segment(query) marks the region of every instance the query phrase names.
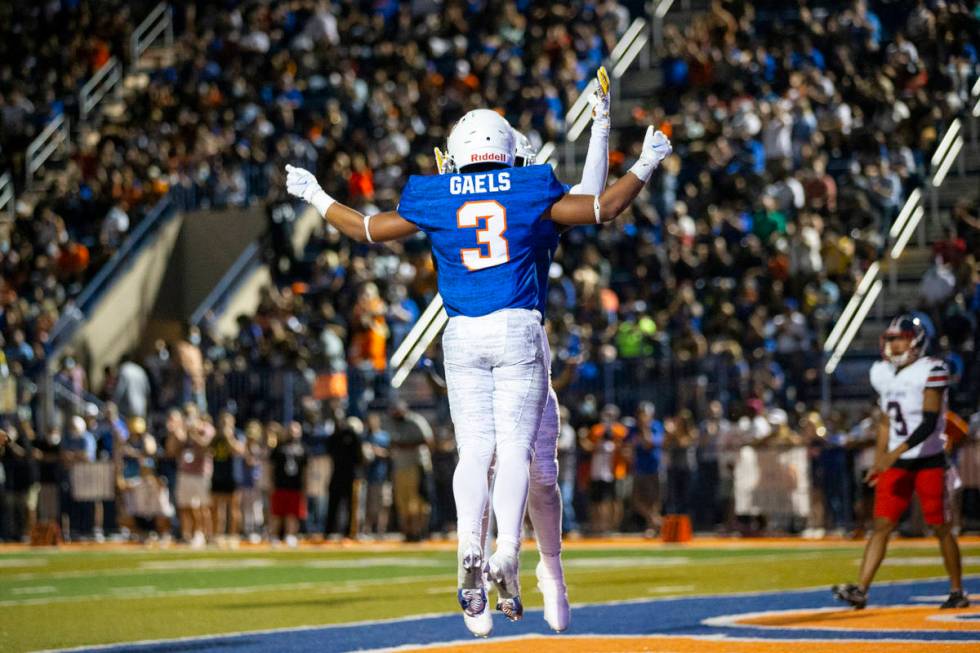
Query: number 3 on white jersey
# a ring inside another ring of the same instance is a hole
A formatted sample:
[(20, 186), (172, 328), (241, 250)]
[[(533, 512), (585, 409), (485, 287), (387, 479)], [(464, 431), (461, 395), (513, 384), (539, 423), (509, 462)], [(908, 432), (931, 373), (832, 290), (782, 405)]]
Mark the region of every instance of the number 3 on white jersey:
[(481, 247), (460, 249), (462, 262), (471, 272), (500, 265), (509, 261), (509, 250), (508, 241), (503, 236), (507, 227), (505, 207), (493, 200), (468, 201), (461, 206), (457, 213), (457, 224), (459, 228), (480, 228), (481, 220), (485, 221), (482, 228), (477, 230), (477, 242), (487, 246), (487, 252), (485, 256)]

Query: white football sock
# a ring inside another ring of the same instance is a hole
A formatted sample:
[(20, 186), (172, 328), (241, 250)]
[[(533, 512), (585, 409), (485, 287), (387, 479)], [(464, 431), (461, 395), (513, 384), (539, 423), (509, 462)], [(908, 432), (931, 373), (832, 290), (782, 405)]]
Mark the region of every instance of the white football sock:
[(497, 527), (497, 551), (516, 555), (520, 548), (522, 526), (528, 496), (530, 454), (527, 448), (522, 446), (498, 446), (493, 497), (493, 506)]
[(546, 556), (559, 556), (561, 552), (561, 543), (562, 504), (560, 491), (557, 484), (543, 486), (532, 482), (529, 489), (528, 506), (528, 513), (533, 526), (537, 542), (537, 546), (542, 559)]

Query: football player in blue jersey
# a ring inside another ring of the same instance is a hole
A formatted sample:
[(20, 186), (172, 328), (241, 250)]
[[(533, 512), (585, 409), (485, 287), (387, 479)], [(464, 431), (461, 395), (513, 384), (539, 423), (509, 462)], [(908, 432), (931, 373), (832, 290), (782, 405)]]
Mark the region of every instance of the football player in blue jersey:
[[(494, 111), (476, 110), (464, 115), (451, 132), (448, 143), (449, 165), (459, 173), (409, 178), (397, 210), (366, 216), (326, 195), (310, 172), (287, 165), (287, 191), (309, 202), (338, 230), (361, 243), (401, 239), (422, 230), (429, 236), (438, 266), (438, 286), (450, 319), (443, 337), (447, 388), (460, 456), (453, 483), (458, 516), (458, 599), (470, 632), (486, 636), (492, 628), (483, 579), (484, 566), (499, 594), (498, 608), (513, 620), (522, 614), (518, 577), (521, 528), (528, 494), (529, 468), (535, 437), (548, 396), (548, 366), (542, 319), (539, 256), (560, 225), (569, 226), (610, 222), (627, 208), (671, 148), (665, 135), (648, 128), (638, 162), (617, 183), (597, 195), (567, 194), (549, 165), (514, 168), (515, 142), (510, 124)], [(484, 561), (481, 518), (490, 501), (499, 527), (495, 554)], [(487, 480), (490, 462), (496, 452), (495, 488), (491, 500)]]
[[(548, 396), (535, 439), (530, 470), (527, 512), (534, 530), (539, 556), (535, 572), (544, 603), (543, 616), (547, 624), (557, 633), (566, 630), (570, 621), (570, 609), (561, 559), (562, 541), (562, 502), (558, 479), (557, 443), (560, 426), (558, 397), (551, 383), (550, 372), (551, 354), (545, 339), (545, 359), (549, 366)], [(608, 172), (608, 146), (610, 127), (610, 106), (609, 81), (603, 67), (598, 72), (599, 85), (591, 98), (593, 123), (581, 180), (577, 185), (565, 187), (570, 193), (599, 194), (605, 188)], [(541, 241), (537, 263), (540, 292), (547, 293), (550, 266), (559, 243), (557, 230)], [(515, 166), (534, 165), (537, 153), (525, 135), (515, 130), (516, 149)], [(539, 303), (542, 307), (546, 304), (546, 297), (541, 296)]]

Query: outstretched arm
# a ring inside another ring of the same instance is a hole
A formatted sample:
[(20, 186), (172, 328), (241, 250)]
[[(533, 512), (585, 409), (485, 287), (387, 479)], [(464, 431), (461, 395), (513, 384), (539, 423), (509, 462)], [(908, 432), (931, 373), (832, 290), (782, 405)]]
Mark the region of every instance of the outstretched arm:
[(599, 85), (591, 99), (593, 119), (590, 138), (581, 181), (570, 189), (570, 194), (584, 194), (599, 195), (605, 189), (608, 172), (608, 164), (609, 160), (608, 149), (610, 126), (610, 106), (609, 79), (604, 67), (600, 67), (597, 76)]
[(551, 206), (549, 218), (555, 222), (568, 226), (604, 223), (614, 220), (632, 203), (661, 161), (672, 152), (671, 143), (664, 134), (649, 127), (646, 134), (640, 157), (627, 174), (600, 194), (590, 195), (566, 195)]
[(418, 231), (417, 227), (394, 211), (367, 216), (352, 208), (338, 202), (322, 190), (314, 175), (305, 169), (287, 165), (286, 187), (288, 193), (309, 203), (333, 226), (345, 235), (358, 242), (382, 242), (401, 239), (411, 235)]

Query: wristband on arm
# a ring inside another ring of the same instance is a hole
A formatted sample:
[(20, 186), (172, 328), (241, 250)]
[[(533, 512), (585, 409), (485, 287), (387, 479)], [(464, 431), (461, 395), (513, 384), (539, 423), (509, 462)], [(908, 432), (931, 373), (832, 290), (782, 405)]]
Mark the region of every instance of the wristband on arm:
[(314, 193), (309, 201), (316, 209), (322, 217), (325, 217), (327, 210), (337, 201), (321, 189)]
[(930, 411), (922, 412), (922, 420), (919, 425), (905, 441), (904, 443), (908, 449), (912, 449), (923, 442), (935, 431), (938, 421), (939, 416), (938, 412)]

